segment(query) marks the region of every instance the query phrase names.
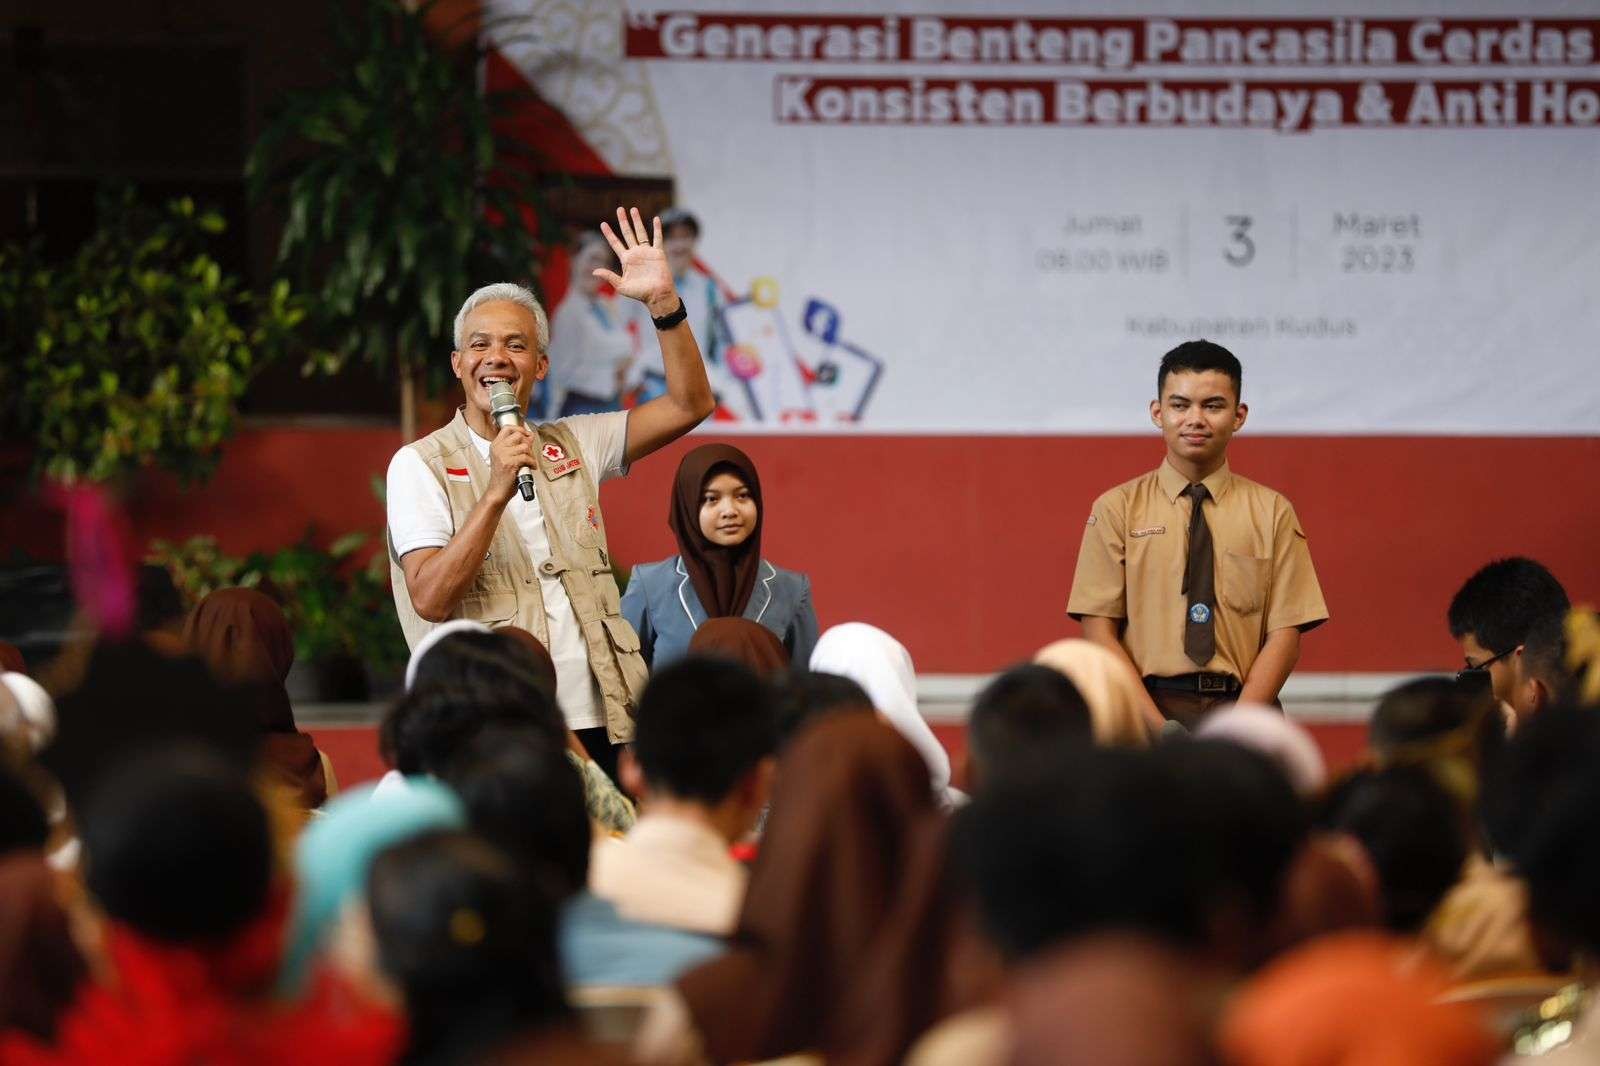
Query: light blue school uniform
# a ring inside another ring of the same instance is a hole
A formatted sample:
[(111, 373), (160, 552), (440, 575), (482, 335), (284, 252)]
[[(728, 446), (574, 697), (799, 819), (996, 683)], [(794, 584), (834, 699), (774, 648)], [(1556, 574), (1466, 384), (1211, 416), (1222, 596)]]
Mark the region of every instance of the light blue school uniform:
[[(655, 669), (685, 656), (695, 631), (708, 619), (680, 555), (634, 567), (621, 603), (621, 611), (639, 635), (643, 657)], [(818, 637), (818, 625), (812, 603), (809, 578), (802, 573), (781, 569), (762, 559), (757, 579), (743, 618), (758, 622), (775, 634), (789, 651), (791, 663), (797, 668), (805, 668)]]

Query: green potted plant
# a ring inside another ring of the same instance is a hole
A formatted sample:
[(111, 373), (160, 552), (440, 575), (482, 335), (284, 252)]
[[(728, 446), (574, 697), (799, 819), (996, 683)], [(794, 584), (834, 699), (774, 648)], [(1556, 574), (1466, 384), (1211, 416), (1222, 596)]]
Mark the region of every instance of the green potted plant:
[(278, 251), (279, 268), (300, 285), (323, 294), (318, 320), (327, 349), (302, 369), (336, 371), (350, 358), (400, 375), (402, 430), (407, 441), (416, 437), (417, 378), (435, 389), (448, 379), (448, 363), (428, 356), (450, 350), (452, 316), (460, 299), (486, 280), (534, 278), (542, 225), (551, 226), (549, 212), (539, 210), (532, 149), (502, 132), (509, 95), (484, 93), (478, 82), (483, 52), (474, 39), (458, 45), (438, 40), (427, 24), (434, 3), (410, 5), (394, 0), (364, 0), (333, 8), (334, 44), (327, 85), (289, 95), (250, 153), (246, 171), (253, 198), (278, 200), (287, 216)]
[(281, 279), (264, 294), (249, 293), (240, 280), (225, 273), (206, 248), (225, 229), (221, 216), (184, 197), (157, 209), (140, 204), (127, 188), (101, 194), (98, 228), (67, 261), (46, 263), (35, 244), (15, 244), (0, 249), (0, 393), (0, 414), (9, 430), (33, 442), (34, 473), (65, 482), (84, 480), (123, 486), (143, 468), (163, 469), (188, 482), (207, 478), (219, 461), (219, 446), (235, 429), (238, 399), (259, 367), (295, 342), (307, 307)]

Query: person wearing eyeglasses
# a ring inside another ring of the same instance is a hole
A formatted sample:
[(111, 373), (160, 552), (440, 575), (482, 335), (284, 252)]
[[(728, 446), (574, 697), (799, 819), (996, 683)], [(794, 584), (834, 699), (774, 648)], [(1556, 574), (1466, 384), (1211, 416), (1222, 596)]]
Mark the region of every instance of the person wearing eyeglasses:
[(1520, 719), (1533, 710), (1523, 692), (1525, 677), (1525, 648), (1530, 631), (1543, 622), (1564, 617), (1570, 606), (1568, 595), (1553, 574), (1544, 565), (1523, 556), (1495, 560), (1474, 573), (1455, 594), (1446, 613), (1450, 634), (1460, 645), (1464, 660), (1457, 680), (1468, 684), (1487, 682), (1487, 688)]

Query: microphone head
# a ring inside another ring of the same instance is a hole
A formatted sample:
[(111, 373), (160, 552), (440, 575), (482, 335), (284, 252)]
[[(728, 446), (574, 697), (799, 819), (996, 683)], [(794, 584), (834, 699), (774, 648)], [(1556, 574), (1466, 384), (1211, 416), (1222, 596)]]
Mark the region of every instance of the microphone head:
[(492, 414), (498, 418), (503, 412), (515, 412), (520, 417), (519, 405), (512, 385), (503, 381), (497, 381), (491, 385), (489, 396)]

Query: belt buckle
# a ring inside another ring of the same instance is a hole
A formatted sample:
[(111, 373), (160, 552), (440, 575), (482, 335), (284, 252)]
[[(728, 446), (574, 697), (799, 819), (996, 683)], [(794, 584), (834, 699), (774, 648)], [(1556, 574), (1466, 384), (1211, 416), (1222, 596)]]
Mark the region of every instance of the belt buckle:
[(1199, 693), (1225, 693), (1229, 691), (1231, 679), (1227, 675), (1213, 674), (1200, 674), (1197, 680)]

